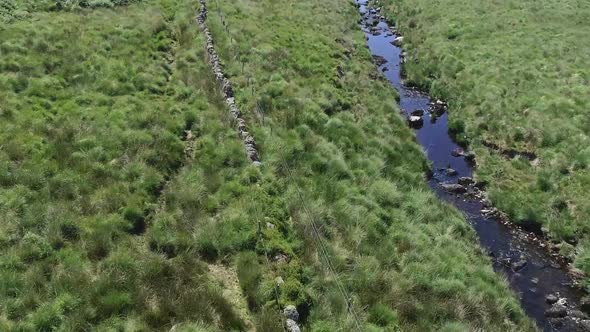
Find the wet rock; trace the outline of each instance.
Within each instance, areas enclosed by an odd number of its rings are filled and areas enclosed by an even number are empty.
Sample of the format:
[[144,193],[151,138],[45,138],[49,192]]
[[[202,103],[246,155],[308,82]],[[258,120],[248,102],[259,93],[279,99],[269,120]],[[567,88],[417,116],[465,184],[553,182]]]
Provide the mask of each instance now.
[[423,118],[419,116],[409,116],[408,118],[408,122],[411,128],[421,128],[423,124]]
[[289,261],[289,257],[281,253],[279,253],[273,257],[272,261],[280,263],[285,263]]
[[550,294],[545,297],[545,299],[546,303],[551,304],[551,305],[556,303],[559,299],[555,294]]
[[397,37],[391,42],[394,46],[401,47],[403,42],[404,38],[403,36],[399,36]]
[[573,318],[576,318],[586,320],[589,318],[587,314],[579,310],[572,310],[569,312],[569,316]]
[[373,61],[377,66],[380,66],[386,63],[387,63],[387,61],[384,57],[377,55],[372,55]]
[[590,296],[584,296],[580,301],[580,308],[583,312],[590,313]]
[[566,328],[565,322],[565,318],[550,318],[550,322],[552,327],[552,329],[557,331]]
[[422,117],[424,114],[424,110],[418,109],[419,110],[415,110],[411,112],[412,117],[413,116],[417,116]]
[[511,260],[510,258],[506,257],[501,257],[503,258],[499,258],[498,262],[506,266],[510,266]]
[[467,191],[465,187],[459,184],[441,184],[441,187],[446,191],[454,193],[464,193]]
[[463,156],[465,155],[465,151],[462,148],[458,147],[459,148],[455,148],[451,153],[452,156],[457,157]]
[[446,174],[449,176],[455,176],[459,173],[457,171],[451,168],[447,168],[449,169],[446,169]]
[[287,331],[292,332],[301,332],[301,331],[297,323],[294,321],[290,319],[287,319],[286,323]]
[[386,72],[389,71],[389,68],[386,66],[382,68],[382,72]]
[[511,269],[516,272],[520,271],[521,270],[527,265],[527,261],[523,259],[520,259],[520,260],[511,264]]
[[289,319],[296,321],[300,320],[299,319],[299,315],[297,310],[295,306],[293,305],[287,305],[284,310],[283,312],[285,316]]
[[531,281],[531,283],[536,284],[534,285],[538,284],[539,280],[539,279],[535,277],[536,278],[532,278]]
[[344,77],[345,73],[344,69],[339,65],[337,68],[337,74],[338,78],[340,78]]
[[587,332],[590,331],[590,321],[588,320],[583,320],[578,322],[578,330],[581,331]]
[[550,308],[545,311],[545,316],[551,318],[562,318],[567,316],[567,308],[563,305],[559,304],[555,304]]
[[464,186],[466,186],[470,185],[474,183],[474,180],[470,177],[461,177],[458,179],[458,183]]
[[481,190],[485,190],[486,185],[487,187],[487,182],[480,181],[480,182],[475,183],[475,187]]
[[436,115],[442,115],[447,110],[448,106],[448,104],[447,103],[442,101],[443,100],[435,100],[437,101],[431,103],[430,106],[431,107],[430,111]]
[[464,157],[467,162],[471,164],[475,164],[476,158],[475,154],[473,152],[469,152],[464,154]]

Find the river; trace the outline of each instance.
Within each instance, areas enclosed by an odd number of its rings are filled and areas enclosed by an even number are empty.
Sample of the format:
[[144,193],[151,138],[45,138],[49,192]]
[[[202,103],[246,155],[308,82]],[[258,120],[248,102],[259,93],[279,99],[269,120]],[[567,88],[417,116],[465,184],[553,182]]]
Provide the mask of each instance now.
[[[498,218],[489,214],[491,208],[481,200],[481,192],[476,184],[469,182],[475,170],[472,154],[462,152],[462,148],[454,142],[448,131],[448,115],[445,102],[431,100],[427,94],[405,85],[402,79],[402,48],[394,45],[394,41],[399,35],[387,25],[380,13],[375,8],[368,8],[366,0],[356,0],[361,16],[361,26],[366,36],[369,49],[384,76],[398,92],[400,96],[400,107],[403,115],[415,131],[417,140],[423,148],[432,165],[432,172],[429,176],[429,185],[439,198],[452,204],[462,211],[478,235],[480,245],[491,255],[494,269],[505,276],[527,314],[543,331],[566,331],[585,330],[587,322],[582,320],[583,314],[576,309],[583,293],[576,287],[567,271],[556,258],[535,241],[536,235],[501,222]],[[555,295],[559,303],[549,304],[546,297],[551,294]]]

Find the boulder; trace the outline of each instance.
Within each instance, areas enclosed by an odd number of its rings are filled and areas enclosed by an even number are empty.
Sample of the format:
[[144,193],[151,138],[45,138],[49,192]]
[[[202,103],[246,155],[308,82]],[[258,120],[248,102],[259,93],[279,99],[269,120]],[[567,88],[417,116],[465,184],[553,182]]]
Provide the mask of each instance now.
[[441,187],[446,191],[454,193],[464,193],[467,191],[465,187],[459,184],[441,184]]
[[412,117],[413,116],[417,116],[422,117],[424,114],[424,110],[418,109],[411,112]]
[[590,313],[590,296],[584,296],[580,301],[580,308],[583,312]]
[[283,312],[286,317],[294,321],[298,321],[299,319],[299,315],[297,310],[295,306],[293,305],[287,305],[284,310]]
[[451,152],[451,154],[452,156],[457,157],[463,156],[465,155],[465,151],[461,148],[459,147],[455,149]]
[[588,320],[582,320],[578,322],[578,324],[577,329],[582,332],[586,332],[590,331],[590,321]]
[[498,260],[499,263],[505,265],[505,266],[509,266],[511,262],[511,259],[508,257],[500,257]]
[[373,62],[378,66],[380,66],[386,63],[387,63],[387,61],[384,57],[377,55],[373,55],[372,58],[373,58]]
[[423,118],[419,116],[409,116],[408,118],[408,122],[411,127],[416,128],[421,128],[423,124]]
[[546,296],[545,297],[545,302],[549,303],[547,304],[552,304],[556,303],[559,299],[556,294],[550,294]]
[[545,316],[551,318],[562,318],[567,316],[567,308],[563,305],[559,304],[555,304],[550,308],[545,311]]
[[449,176],[455,176],[459,173],[457,171],[451,168],[447,168],[449,169],[446,169],[446,174]]
[[[277,253],[272,259],[273,262],[283,263],[287,263],[289,261],[289,257],[281,253]],[[286,315],[286,310],[288,309],[285,309],[285,313]],[[296,313],[297,313],[296,309],[295,312]],[[298,318],[298,315],[297,316]]]
[[287,319],[286,323],[287,329],[287,331],[292,332],[301,332],[301,331],[298,325],[295,321],[291,319]]
[[437,101],[430,103],[431,107],[430,111],[435,114],[437,115],[441,115],[446,111],[448,107],[447,103],[440,100],[435,100]]
[[474,183],[474,180],[470,177],[461,177],[458,179],[458,183],[464,186],[466,186],[470,185]]
[[391,42],[394,46],[401,47],[403,42],[404,38],[403,36],[399,36],[397,37]]
[[472,164],[475,164],[476,158],[475,154],[473,152],[469,152],[464,154],[464,157],[466,161]]
[[589,319],[588,315],[583,312],[579,310],[572,310],[569,312],[569,316],[573,318],[576,318],[585,320]]
[[527,261],[523,259],[521,259],[511,264],[511,269],[516,272],[520,271],[521,270],[527,265]]

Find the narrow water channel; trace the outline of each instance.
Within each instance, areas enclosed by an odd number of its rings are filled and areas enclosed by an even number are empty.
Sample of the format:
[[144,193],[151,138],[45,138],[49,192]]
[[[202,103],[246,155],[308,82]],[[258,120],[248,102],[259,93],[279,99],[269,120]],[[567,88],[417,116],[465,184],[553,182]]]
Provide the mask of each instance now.
[[[548,252],[532,241],[525,231],[504,225],[495,218],[488,215],[488,207],[477,198],[479,190],[470,180],[474,170],[469,154],[465,155],[449,135],[446,108],[444,103],[431,100],[428,95],[404,85],[401,74],[402,58],[402,50],[395,41],[398,36],[386,23],[378,10],[368,7],[367,0],[355,0],[361,15],[361,27],[366,35],[368,46],[378,65],[379,69],[400,95],[400,108],[411,126],[415,129],[417,140],[421,144],[432,164],[433,173],[429,184],[439,198],[451,203],[463,212],[477,233],[481,245],[492,257],[494,269],[505,276],[519,299],[524,310],[537,324],[543,331],[585,331],[590,325],[583,313],[577,309],[582,293],[576,288],[567,272]],[[547,298],[548,295],[555,295],[555,299]]]

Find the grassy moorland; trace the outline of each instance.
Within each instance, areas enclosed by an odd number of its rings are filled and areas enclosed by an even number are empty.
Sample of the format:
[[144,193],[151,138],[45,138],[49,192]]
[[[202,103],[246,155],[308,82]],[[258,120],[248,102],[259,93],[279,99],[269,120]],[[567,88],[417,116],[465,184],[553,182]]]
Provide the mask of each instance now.
[[[220,0],[218,12],[212,0],[209,23],[244,112],[261,150],[262,168],[250,165],[204,60],[203,39],[194,20],[198,3],[191,0],[145,0],[128,6],[108,8],[69,7],[65,10],[39,6],[9,20],[0,30],[0,331],[165,331],[281,330],[279,309],[290,303],[298,307],[304,325],[312,331],[358,330],[367,331],[483,330],[488,331],[533,330],[505,282],[492,271],[487,257],[477,247],[474,233],[457,211],[439,202],[424,183],[425,157],[398,113],[394,93],[385,82],[369,78],[376,72],[357,25],[356,8],[340,1]],[[13,2],[24,6],[33,2]]]
[[[159,246],[157,228],[151,226],[165,223],[156,218],[165,204],[159,197],[167,191],[166,180],[184,175],[182,166],[212,171],[213,176],[219,174],[217,161],[223,162],[228,155],[241,157],[223,168],[224,173],[232,172],[232,165],[245,165],[241,144],[225,121],[225,110],[211,82],[210,71],[203,59],[203,40],[194,25],[195,8],[192,1],[154,0],[126,8],[87,10],[68,12],[33,12],[31,17],[14,21],[0,29],[0,248],[0,331],[133,331],[166,330],[179,323],[178,331],[241,329],[246,324],[200,258],[190,253],[179,253],[173,257]],[[185,157],[185,146],[194,151],[195,159]]]
[[[451,127],[459,140],[471,146],[478,155],[478,179],[487,182],[491,200],[517,223],[539,222],[555,241],[562,242],[563,254],[573,256],[575,250],[570,244],[578,243],[576,265],[590,273],[590,190],[590,150],[588,146],[590,131],[590,98],[590,39],[585,35],[589,27],[590,6],[588,2],[574,0],[512,1],[470,1],[386,0],[390,13],[396,13],[400,28],[407,38],[406,46],[412,59],[406,67],[410,80],[428,89],[435,95],[451,101]],[[509,158],[484,146],[491,142],[502,149],[534,153],[539,158]]]
[[[256,284],[251,277],[241,279],[253,315],[260,317],[273,302],[273,288],[278,276],[285,282],[278,287],[281,304],[295,303],[312,331],[352,330],[355,325],[337,283],[342,285],[364,330],[445,331],[472,330],[526,330],[532,328],[503,282],[494,274],[478,248],[472,230],[455,210],[438,202],[424,182],[425,159],[411,132],[399,115],[394,92],[385,81],[370,79],[375,72],[363,36],[356,23],[358,16],[354,5],[336,0],[318,1],[275,1],[220,0],[210,2],[209,25],[215,36],[220,53],[235,87],[237,100],[244,111],[259,145],[264,165],[252,179],[258,184],[241,189],[245,182],[233,187],[234,195],[244,195],[237,201],[223,196],[225,220],[262,224],[262,238],[255,249],[264,268]],[[220,257],[231,249],[222,240],[228,232],[223,232],[212,246]],[[263,258],[265,252],[270,252],[270,265]],[[284,259],[274,260],[277,254],[286,255]],[[332,263],[334,272],[328,265],[326,255]],[[317,232],[325,248],[318,244]],[[216,227],[212,226],[211,232],[217,234]]]

